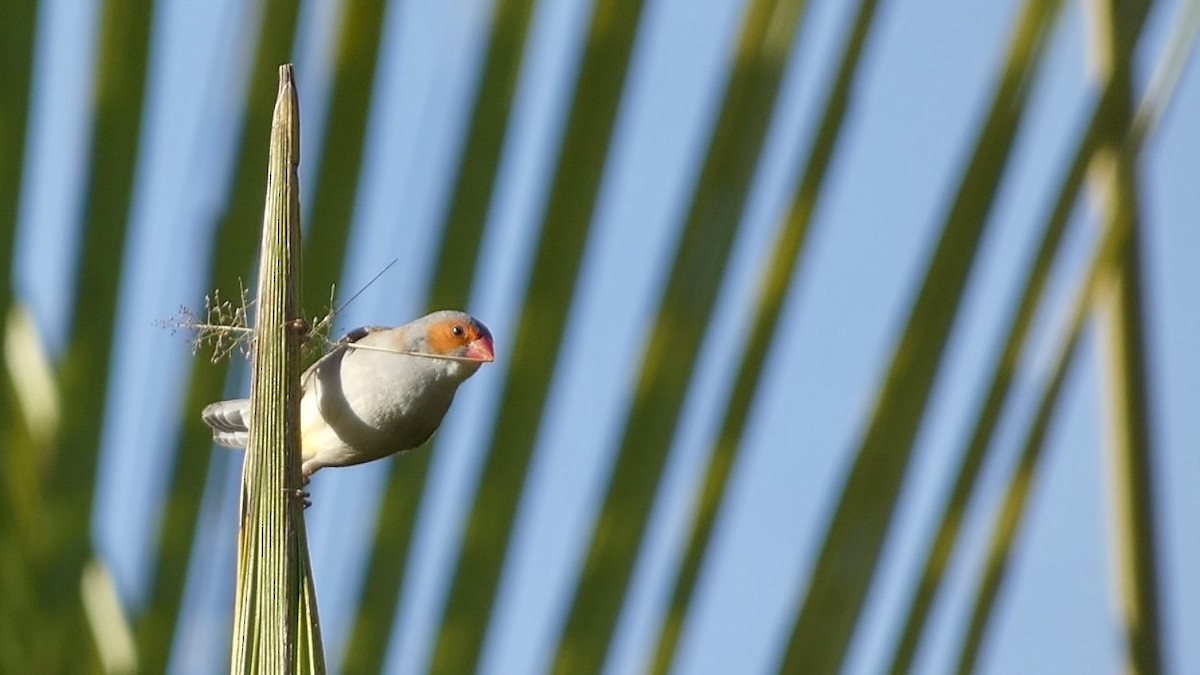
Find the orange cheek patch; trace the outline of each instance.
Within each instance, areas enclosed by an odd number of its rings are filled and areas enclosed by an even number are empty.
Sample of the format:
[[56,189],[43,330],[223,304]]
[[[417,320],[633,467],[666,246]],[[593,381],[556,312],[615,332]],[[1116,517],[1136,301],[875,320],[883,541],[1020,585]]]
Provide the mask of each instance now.
[[443,354],[449,353],[457,349],[470,340],[470,329],[466,330],[468,334],[461,338],[453,335],[452,330],[453,324],[438,324],[431,327],[427,334],[427,342],[430,348],[434,353]]

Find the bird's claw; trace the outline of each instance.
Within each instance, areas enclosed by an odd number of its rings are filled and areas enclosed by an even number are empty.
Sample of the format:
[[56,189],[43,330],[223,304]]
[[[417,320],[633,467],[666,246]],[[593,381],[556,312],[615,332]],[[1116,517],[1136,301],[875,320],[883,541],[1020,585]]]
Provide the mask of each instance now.
[[309,492],[302,489],[291,489],[289,491],[292,496],[301,500],[304,509],[311,507],[312,503]]
[[[306,509],[311,507],[312,503],[308,491],[302,488],[295,490],[296,496],[302,499],[303,507]],[[305,472],[301,472],[301,482],[302,486],[307,486],[310,482],[310,475]]]

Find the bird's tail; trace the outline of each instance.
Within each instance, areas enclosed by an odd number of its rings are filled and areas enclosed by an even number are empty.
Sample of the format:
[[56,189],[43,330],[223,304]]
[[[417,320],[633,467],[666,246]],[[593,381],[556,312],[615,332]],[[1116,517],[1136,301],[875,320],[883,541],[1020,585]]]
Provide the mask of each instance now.
[[238,399],[215,402],[205,407],[201,414],[202,419],[213,431],[213,441],[222,446],[237,448],[246,446],[248,439],[249,407],[249,399]]

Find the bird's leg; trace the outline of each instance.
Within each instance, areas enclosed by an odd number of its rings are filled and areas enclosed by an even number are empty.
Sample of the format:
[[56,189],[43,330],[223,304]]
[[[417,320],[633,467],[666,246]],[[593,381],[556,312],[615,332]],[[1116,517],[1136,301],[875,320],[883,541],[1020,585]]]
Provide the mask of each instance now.
[[[306,509],[312,506],[312,502],[308,491],[302,488],[296,491],[303,501],[304,508]],[[302,486],[306,486],[309,484],[311,477],[310,473],[302,470],[301,479]]]
[[[305,509],[311,507],[312,503],[309,492],[301,487],[302,488],[289,489],[291,490],[285,488],[285,491],[290,493],[293,497],[301,499]],[[310,477],[308,473],[302,472],[301,480],[302,482],[302,486],[307,486],[310,480]]]
[[312,503],[311,501],[309,492],[300,488],[284,488],[285,493],[294,498],[301,499],[304,508],[306,509],[310,507]]

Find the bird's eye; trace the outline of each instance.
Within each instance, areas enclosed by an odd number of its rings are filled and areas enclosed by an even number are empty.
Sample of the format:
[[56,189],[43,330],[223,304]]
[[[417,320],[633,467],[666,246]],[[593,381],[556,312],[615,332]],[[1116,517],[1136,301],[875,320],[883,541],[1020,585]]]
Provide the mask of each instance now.
[[464,327],[460,324],[455,324],[451,329],[452,335],[457,338],[463,338],[466,332]]

